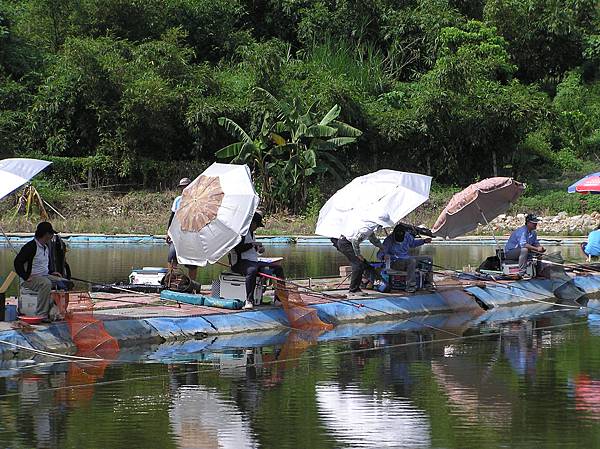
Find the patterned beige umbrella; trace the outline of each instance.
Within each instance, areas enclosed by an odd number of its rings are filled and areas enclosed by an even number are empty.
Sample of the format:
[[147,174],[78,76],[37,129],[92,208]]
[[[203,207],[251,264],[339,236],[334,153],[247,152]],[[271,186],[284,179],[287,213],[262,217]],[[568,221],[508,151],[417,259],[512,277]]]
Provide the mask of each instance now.
[[248,167],[244,165],[224,164],[214,163],[184,189],[180,206],[174,217],[168,232],[175,246],[179,263],[200,266],[216,262],[234,247],[248,231],[252,217],[257,207],[259,199],[254,189]]
[[454,195],[438,218],[432,229],[433,235],[446,238],[454,238],[465,234],[476,229],[479,224],[487,224],[494,218],[508,210],[511,204],[517,200],[525,189],[525,185],[508,177],[492,177],[471,185]]
[[181,224],[181,230],[191,232],[195,232],[199,231],[216,218],[224,196],[219,177],[200,175],[190,186],[183,191],[180,208],[177,210],[176,214]]

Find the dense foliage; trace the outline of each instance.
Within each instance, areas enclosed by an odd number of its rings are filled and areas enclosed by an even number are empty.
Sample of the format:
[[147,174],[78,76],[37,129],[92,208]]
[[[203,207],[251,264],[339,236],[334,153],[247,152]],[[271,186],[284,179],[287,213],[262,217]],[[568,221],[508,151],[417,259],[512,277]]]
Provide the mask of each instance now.
[[65,182],[133,183],[152,187],[173,182],[175,174],[193,171],[219,157],[249,162],[260,181],[262,190],[272,192],[270,207],[298,211],[311,202],[309,186],[316,183],[332,189],[344,178],[384,167],[429,173],[440,182],[462,184],[495,174],[510,174],[525,180],[573,175],[597,169],[600,153],[600,21],[595,0],[329,0],[0,0],[0,155],[40,155],[53,158],[58,173],[68,172]]

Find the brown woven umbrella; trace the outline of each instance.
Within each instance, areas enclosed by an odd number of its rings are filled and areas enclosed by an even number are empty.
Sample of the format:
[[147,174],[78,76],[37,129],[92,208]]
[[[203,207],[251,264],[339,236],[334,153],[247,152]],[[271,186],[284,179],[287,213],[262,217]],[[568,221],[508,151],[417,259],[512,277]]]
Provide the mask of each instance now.
[[487,224],[499,215],[507,211],[512,203],[518,199],[525,189],[525,185],[508,177],[495,177],[485,179],[469,186],[460,192],[456,193],[451,199],[436,221],[431,232],[436,236],[447,238],[454,238],[465,234],[476,229],[479,224]]
[[216,218],[224,196],[219,177],[200,175],[194,182],[183,191],[180,208],[177,210],[176,214],[181,225],[181,230],[191,232],[195,232],[199,231]]

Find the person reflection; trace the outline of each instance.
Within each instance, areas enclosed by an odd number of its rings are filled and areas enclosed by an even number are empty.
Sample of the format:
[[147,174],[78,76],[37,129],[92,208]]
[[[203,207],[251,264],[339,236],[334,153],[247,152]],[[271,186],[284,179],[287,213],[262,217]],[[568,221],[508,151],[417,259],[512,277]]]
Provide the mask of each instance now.
[[533,326],[533,322],[529,321],[513,323],[508,325],[508,330],[502,335],[502,342],[503,352],[508,362],[515,372],[521,376],[527,376],[531,378],[535,378],[537,359],[540,347],[540,342],[534,337]]

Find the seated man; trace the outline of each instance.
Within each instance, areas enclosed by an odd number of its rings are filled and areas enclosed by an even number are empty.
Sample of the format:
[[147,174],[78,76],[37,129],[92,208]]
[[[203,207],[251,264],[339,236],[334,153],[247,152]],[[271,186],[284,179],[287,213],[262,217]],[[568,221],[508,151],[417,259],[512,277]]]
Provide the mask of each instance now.
[[[254,292],[259,271],[263,269],[271,269],[276,277],[280,279],[284,279],[284,273],[283,268],[279,265],[258,261],[258,254],[264,253],[264,248],[262,244],[256,242],[254,234],[257,228],[264,226],[262,221],[263,215],[261,211],[256,211],[253,217],[248,234],[242,238],[242,240],[233,250],[231,254],[232,271],[246,277],[246,299],[243,309],[253,309]],[[276,292],[274,300],[278,300]]]
[[589,234],[587,242],[582,243],[581,247],[589,262],[594,257],[600,257],[600,225]]
[[[378,254],[379,258],[384,259],[389,258],[392,270],[407,271],[406,288],[407,293],[412,293],[416,291],[416,270],[418,262],[424,262],[430,265],[433,263],[431,256],[413,256],[409,254],[409,249],[421,246],[432,241],[432,238],[416,239],[403,225],[397,225],[392,233],[383,241],[383,248]],[[432,288],[431,272],[427,278],[425,288]]]
[[42,222],[38,224],[35,233],[35,238],[23,246],[17,255],[14,260],[14,269],[23,281],[23,286],[38,293],[37,300],[36,315],[42,318],[42,322],[49,323],[50,319],[49,313],[52,305],[51,292],[53,285],[64,280],[61,274],[57,272],[50,273],[50,254],[49,243],[56,233],[49,222]]
[[508,260],[518,260],[520,274],[525,276],[528,260],[533,252],[541,253],[545,252],[545,248],[541,246],[538,240],[536,230],[539,219],[534,214],[528,214],[525,219],[525,225],[518,228],[511,234],[505,246],[505,252],[504,257]]

